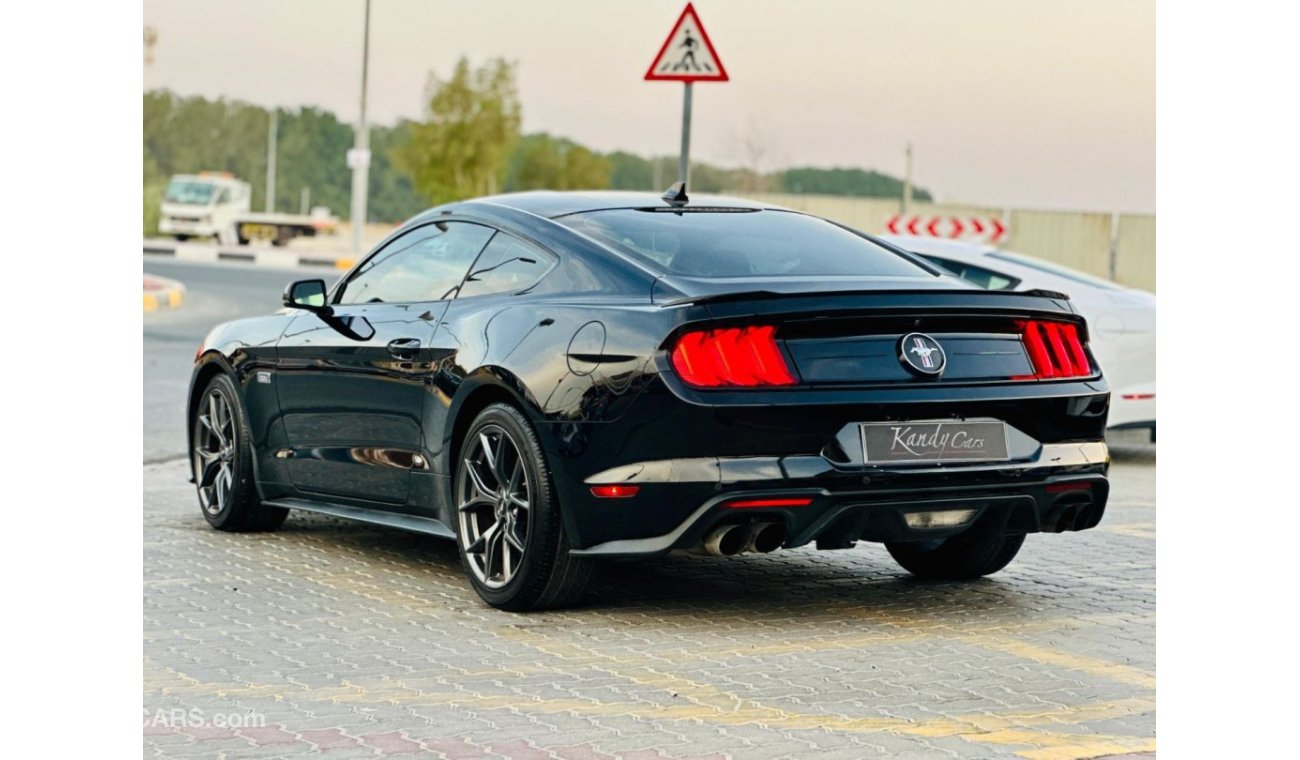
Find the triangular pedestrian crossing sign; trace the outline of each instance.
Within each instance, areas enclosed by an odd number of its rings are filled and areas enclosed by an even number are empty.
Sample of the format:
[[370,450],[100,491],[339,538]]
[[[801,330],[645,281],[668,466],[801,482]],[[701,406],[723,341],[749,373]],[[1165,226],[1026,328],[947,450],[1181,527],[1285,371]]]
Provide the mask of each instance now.
[[697,81],[728,81],[728,75],[692,5],[688,3],[645,75],[645,80],[664,80],[690,82]]

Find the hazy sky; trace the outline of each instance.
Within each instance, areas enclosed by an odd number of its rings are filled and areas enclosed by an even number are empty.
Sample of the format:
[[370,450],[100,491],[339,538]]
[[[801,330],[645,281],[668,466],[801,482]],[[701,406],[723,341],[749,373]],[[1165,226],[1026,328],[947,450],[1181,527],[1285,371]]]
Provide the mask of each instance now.
[[[1065,209],[1155,211],[1155,7],[1151,0],[697,0],[695,6],[732,80],[695,85],[692,158],[736,166],[749,163],[740,143],[747,137],[766,148],[763,170],[793,165],[858,166],[902,175],[904,144],[915,143],[914,179],[943,200]],[[373,124],[420,116],[427,72],[447,73],[462,54],[477,62],[497,55],[517,61],[525,131],[550,131],[598,149],[677,155],[682,85],[641,79],[684,4],[681,0],[372,0],[369,113]],[[144,19],[159,32],[154,64],[145,71],[145,88],[166,87],[183,94],[223,95],[264,105],[325,107],[349,122],[358,116],[363,0],[144,0]]]

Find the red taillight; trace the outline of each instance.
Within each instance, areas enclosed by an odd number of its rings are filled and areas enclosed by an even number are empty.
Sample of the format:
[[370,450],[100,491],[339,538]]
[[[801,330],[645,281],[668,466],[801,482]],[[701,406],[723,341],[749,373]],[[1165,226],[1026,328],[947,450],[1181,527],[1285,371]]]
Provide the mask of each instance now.
[[1034,369],[1034,376],[1016,379],[1036,379],[1041,380],[1091,376],[1093,372],[1075,324],[1066,322],[1032,320],[1018,323],[1022,331],[1022,339]]
[[751,499],[726,502],[726,508],[766,508],[807,506],[812,503],[812,497],[785,497],[781,498]]
[[794,385],[796,381],[775,341],[775,328],[771,326],[750,326],[688,332],[679,338],[671,353],[671,363],[680,378],[688,385],[704,388],[777,386]]
[[590,490],[593,496],[600,498],[629,498],[635,496],[639,491],[639,486],[631,485],[601,485],[597,486],[592,486]]

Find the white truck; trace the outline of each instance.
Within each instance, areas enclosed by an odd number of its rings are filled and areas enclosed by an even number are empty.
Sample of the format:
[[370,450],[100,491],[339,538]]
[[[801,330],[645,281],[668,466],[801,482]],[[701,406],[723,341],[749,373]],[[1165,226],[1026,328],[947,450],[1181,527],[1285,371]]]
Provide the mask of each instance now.
[[223,243],[230,244],[237,242],[236,222],[240,217],[249,213],[251,192],[249,184],[224,173],[205,172],[196,175],[180,174],[172,177],[165,191],[161,204],[160,232],[182,241],[195,237],[215,237]]
[[223,244],[247,244],[254,241],[269,242],[277,246],[287,245],[294,237],[336,233],[338,221],[325,207],[314,207],[309,214],[257,213],[250,210],[250,185],[225,172],[203,172],[196,175],[173,175],[167,187],[161,205],[160,232],[181,241],[196,237],[214,237]]

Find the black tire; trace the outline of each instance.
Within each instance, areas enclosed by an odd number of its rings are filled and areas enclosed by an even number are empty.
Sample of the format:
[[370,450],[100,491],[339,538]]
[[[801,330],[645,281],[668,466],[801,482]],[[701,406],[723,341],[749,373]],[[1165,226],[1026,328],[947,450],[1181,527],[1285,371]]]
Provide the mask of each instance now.
[[223,531],[269,531],[278,528],[287,517],[288,509],[264,505],[258,495],[253,473],[253,448],[247,420],[234,383],[224,372],[213,377],[199,398],[192,422],[190,453],[201,512],[210,525]]
[[886,547],[893,558],[906,570],[919,578],[938,580],[968,580],[992,574],[1002,570],[1016,556],[1025,538],[1024,534],[1003,535],[999,526],[986,526],[976,525],[967,531],[937,542],[887,542]]
[[[537,437],[523,413],[508,404],[499,403],[488,406],[473,421],[460,447],[453,490],[453,502],[457,510],[455,522],[462,565],[476,593],[491,606],[508,611],[545,610],[572,604],[582,595],[591,577],[594,561],[572,557],[551,475]],[[518,453],[511,459],[502,443],[503,439]],[[493,444],[497,446],[491,458],[482,453]]]
[[187,234],[174,234],[173,236],[176,241],[181,242],[185,242],[189,240],[192,236]]

